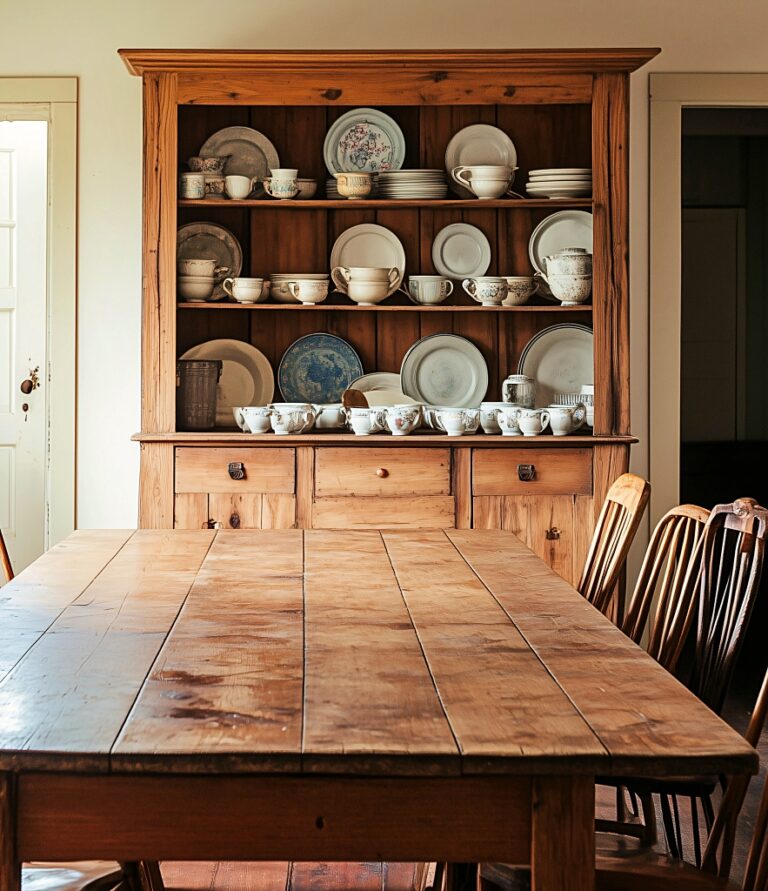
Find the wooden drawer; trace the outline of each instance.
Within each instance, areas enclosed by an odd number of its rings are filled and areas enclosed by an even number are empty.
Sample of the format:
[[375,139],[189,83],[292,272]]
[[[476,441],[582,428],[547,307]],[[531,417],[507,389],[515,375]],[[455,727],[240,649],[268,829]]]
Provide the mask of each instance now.
[[[592,449],[559,447],[544,448],[475,449],[473,453],[473,496],[512,495],[592,495]],[[521,480],[520,465],[534,465],[535,474],[532,480]]]
[[[259,493],[276,494],[292,494],[295,490],[295,450],[291,448],[249,448],[181,447],[176,449],[175,466],[175,493],[210,493],[233,494]],[[232,479],[227,466],[232,463],[243,463],[246,474],[243,479]]]
[[315,450],[315,493],[316,497],[335,496],[392,496],[449,495],[451,491],[451,465],[450,450],[442,448],[404,448],[394,446],[383,448],[350,447],[344,448],[326,447]]
[[380,528],[387,529],[450,528],[455,526],[455,505],[453,497],[436,495],[413,497],[327,497],[318,499],[313,503],[312,527],[322,529],[346,528],[351,529]]

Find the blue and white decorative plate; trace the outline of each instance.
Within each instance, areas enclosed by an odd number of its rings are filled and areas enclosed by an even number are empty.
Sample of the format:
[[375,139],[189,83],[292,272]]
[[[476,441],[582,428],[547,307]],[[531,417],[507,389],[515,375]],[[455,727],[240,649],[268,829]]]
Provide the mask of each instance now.
[[373,108],[357,108],[346,113],[334,122],[327,133],[324,143],[324,160],[330,174],[345,172],[366,172],[375,173],[400,169],[405,159],[405,141],[400,126],[388,115]]
[[363,374],[362,362],[353,347],[341,338],[328,333],[315,333],[298,338],[284,353],[278,369],[278,383],[284,399],[289,402],[340,403],[343,391],[357,378]]

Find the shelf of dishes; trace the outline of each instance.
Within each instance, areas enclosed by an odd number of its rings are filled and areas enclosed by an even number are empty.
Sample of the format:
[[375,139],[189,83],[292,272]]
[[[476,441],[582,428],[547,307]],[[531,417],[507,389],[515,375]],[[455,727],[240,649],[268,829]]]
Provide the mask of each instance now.
[[529,198],[488,200],[482,202],[459,198],[427,200],[423,199],[363,199],[352,202],[346,199],[310,199],[295,201],[274,201],[258,199],[227,200],[221,197],[210,196],[202,199],[179,199],[178,203],[180,207],[251,208],[263,210],[281,210],[288,211],[320,209],[328,210],[401,209],[427,208],[432,209],[460,209],[464,211],[496,209],[579,208],[589,208],[595,206],[591,198],[563,199],[533,199]]
[[[404,312],[431,313],[435,312],[452,313],[477,312],[479,308],[476,304],[469,305],[442,304],[433,306],[404,304],[368,305],[327,303],[317,304],[305,304],[297,303],[289,304],[267,303],[225,302],[209,302],[178,302],[177,308],[187,310],[241,310],[289,311],[354,312]],[[486,307],[482,309],[500,312],[525,312],[529,313],[552,312],[558,313],[567,312],[592,313],[592,304],[582,304],[571,306],[548,304],[505,305]]]
[[[569,322],[552,325],[535,334],[523,348],[516,372],[505,379],[501,387],[502,402],[488,402],[489,370],[483,354],[471,340],[455,334],[434,334],[417,339],[404,354],[399,373],[386,371],[364,372],[362,361],[352,344],[335,334],[318,332],[301,336],[286,348],[275,370],[266,355],[249,342],[220,338],[193,346],[179,358],[177,374],[177,429],[182,430],[212,430],[231,427],[234,419],[244,432],[288,435],[317,429],[339,431],[349,424],[357,435],[367,435],[386,425],[396,435],[407,435],[424,425],[453,435],[476,432],[479,423],[487,433],[538,435],[550,425],[557,436],[575,431],[585,424],[592,426],[594,399],[593,372],[594,356],[593,331],[584,325]],[[452,412],[441,418],[438,411]]]
[[244,252],[235,234],[222,225],[210,222],[185,223],[177,231],[178,294],[184,301],[201,302],[231,298],[239,303],[255,304],[270,299],[282,303],[319,304],[327,299],[331,278],[336,290],[364,307],[379,304],[399,291],[418,305],[442,304],[459,284],[472,299],[483,306],[522,305],[538,294],[568,306],[584,304],[592,293],[593,214],[585,210],[567,209],[548,215],[535,226],[529,238],[528,255],[536,275],[486,275],[492,261],[491,241],[479,227],[464,222],[450,223],[436,233],[431,246],[431,261],[438,275],[410,275],[405,288],[406,251],[395,231],[376,223],[361,223],[347,228],[335,239],[326,269],[300,272],[278,271],[270,273],[269,279],[241,276]]
[[[446,146],[443,168],[404,169],[407,142],[396,120],[377,108],[355,108],[338,117],[326,132],[323,148],[323,159],[329,175],[323,186],[328,199],[346,199],[355,202],[375,197],[399,200],[441,201],[447,197],[449,187],[457,196],[483,203],[504,198],[516,199],[525,197],[511,188],[518,168],[518,152],[508,132],[490,124],[472,124],[455,132]],[[317,179],[300,176],[300,170],[279,157],[276,147],[266,134],[249,127],[231,125],[208,136],[196,155],[188,158],[189,171],[180,173],[179,196],[183,199],[203,199],[214,196],[231,201],[268,197],[288,202],[312,200],[321,186]],[[531,169],[524,188],[531,199],[588,198],[592,193],[592,168],[571,166]]]

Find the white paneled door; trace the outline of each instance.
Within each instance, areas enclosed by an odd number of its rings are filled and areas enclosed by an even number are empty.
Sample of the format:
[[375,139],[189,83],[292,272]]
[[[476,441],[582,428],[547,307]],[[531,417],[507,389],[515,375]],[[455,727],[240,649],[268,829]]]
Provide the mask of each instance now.
[[47,456],[46,357],[47,327],[47,158],[48,124],[44,121],[0,121],[0,523],[16,573],[41,554],[45,548]]

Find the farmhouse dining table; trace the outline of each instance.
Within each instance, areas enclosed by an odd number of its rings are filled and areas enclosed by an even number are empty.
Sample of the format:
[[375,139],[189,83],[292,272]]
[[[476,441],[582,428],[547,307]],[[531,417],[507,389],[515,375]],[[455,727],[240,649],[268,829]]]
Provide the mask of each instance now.
[[500,862],[531,863],[534,891],[582,891],[594,887],[594,784],[596,775],[752,774],[758,757],[749,745],[612,625],[510,533],[494,530],[77,531],[0,590],[0,891],[18,891],[22,860],[260,860]]

